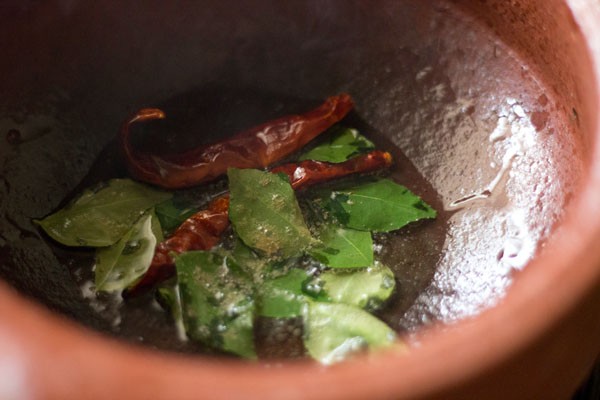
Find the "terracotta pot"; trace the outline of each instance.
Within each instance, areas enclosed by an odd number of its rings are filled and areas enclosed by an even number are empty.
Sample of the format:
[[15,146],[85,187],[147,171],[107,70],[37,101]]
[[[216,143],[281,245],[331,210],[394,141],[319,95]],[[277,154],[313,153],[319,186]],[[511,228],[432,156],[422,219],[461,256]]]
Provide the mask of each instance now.
[[[1,275],[6,282],[0,282],[0,398],[97,399],[109,398],[310,399],[564,399],[570,396],[592,366],[600,350],[600,250],[596,239],[600,233],[600,6],[595,0],[465,1],[450,2],[316,3],[276,5],[258,1],[249,5],[195,4],[130,3],[110,2],[92,6],[69,1],[7,3],[1,6],[0,46],[3,50],[1,127],[25,126],[19,134],[12,132],[0,155],[3,162],[0,241]],[[538,215],[542,224],[548,215],[561,215],[534,258],[517,273],[505,293],[490,308],[480,297],[474,306],[482,312],[459,315],[458,321],[421,327],[410,339],[409,352],[386,351],[350,360],[329,368],[306,361],[260,364],[171,353],[131,345],[96,332],[73,321],[90,311],[65,269],[54,271],[36,249],[45,246],[38,232],[31,230],[30,218],[50,212],[80,180],[94,157],[112,136],[123,115],[146,102],[159,101],[219,74],[290,93],[315,98],[339,89],[356,90],[366,119],[375,124],[387,109],[370,108],[369,103],[393,87],[376,83],[387,73],[378,61],[402,55],[429,60],[438,56],[435,44],[461,43],[443,65],[456,92],[482,69],[502,75],[515,72],[495,69],[482,48],[465,55],[472,37],[453,25],[455,20],[499,38],[499,49],[511,49],[535,76],[551,89],[548,96],[555,101],[556,126],[567,127],[553,134],[574,146],[571,156],[554,162],[584,166],[581,176],[575,174],[572,195],[562,194],[566,207]],[[473,87],[501,94],[503,81],[478,78]],[[428,148],[419,146],[419,135],[413,135],[405,146],[425,158]],[[329,24],[337,18],[354,18],[359,34],[352,34],[346,25]],[[48,136],[52,141],[32,150],[26,143]],[[307,54],[301,62],[285,61],[290,54]],[[348,62],[349,74],[337,65],[338,56]],[[311,51],[320,46],[331,51],[324,56]],[[377,50],[363,56],[349,48]],[[421,40],[429,42],[418,51],[410,49]],[[530,75],[516,75],[515,88]],[[324,46],[317,40],[322,33],[330,40]],[[537,128],[544,129],[545,121],[533,120]],[[250,68],[229,59],[250,61]],[[467,60],[464,69],[457,68],[463,58]],[[236,54],[222,52],[235,47]],[[281,72],[280,62],[289,70]]]

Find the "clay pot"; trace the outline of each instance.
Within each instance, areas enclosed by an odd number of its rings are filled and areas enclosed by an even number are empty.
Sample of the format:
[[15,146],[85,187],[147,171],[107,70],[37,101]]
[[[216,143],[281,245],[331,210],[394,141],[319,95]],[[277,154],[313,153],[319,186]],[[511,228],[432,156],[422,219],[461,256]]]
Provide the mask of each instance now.
[[[0,150],[2,166],[0,254],[0,397],[64,399],[86,398],[333,399],[555,399],[568,398],[585,377],[600,351],[600,250],[596,241],[600,234],[600,120],[600,6],[595,0],[465,1],[448,2],[336,2],[225,4],[215,2],[166,5],[161,2],[84,4],[70,1],[43,2],[8,2],[0,7],[0,46],[3,50],[0,116],[3,132],[11,131]],[[482,285],[473,313],[457,314],[457,320],[423,325],[408,337],[410,348],[407,352],[388,351],[357,358],[328,368],[306,361],[260,364],[171,353],[125,343],[92,330],[96,323],[68,272],[54,259],[30,220],[49,212],[75,187],[129,110],[174,95],[195,84],[225,78],[316,99],[341,89],[355,91],[365,119],[376,126],[385,121],[395,100],[414,110],[429,107],[425,95],[410,94],[407,102],[386,95],[394,88],[386,74],[404,77],[416,72],[426,78],[428,62],[442,67],[441,81],[457,92],[472,86],[474,98],[494,99],[505,83],[514,89],[533,76],[547,86],[552,116],[527,114],[537,131],[560,126],[551,133],[572,150],[568,156],[548,163],[548,171],[573,172],[573,180],[549,176],[561,182],[560,201],[550,201],[549,209],[530,217],[552,230],[541,242],[535,257],[525,267],[505,276],[491,304],[485,304],[486,284]],[[399,144],[408,154],[425,159],[430,149],[414,131],[408,140]],[[508,55],[523,61],[523,73],[495,68],[493,60]],[[481,32],[496,38],[497,47],[474,47]],[[473,114],[497,109],[483,101]],[[408,64],[388,62],[402,57]],[[427,176],[427,166],[415,162]],[[484,140],[481,148],[493,146]]]

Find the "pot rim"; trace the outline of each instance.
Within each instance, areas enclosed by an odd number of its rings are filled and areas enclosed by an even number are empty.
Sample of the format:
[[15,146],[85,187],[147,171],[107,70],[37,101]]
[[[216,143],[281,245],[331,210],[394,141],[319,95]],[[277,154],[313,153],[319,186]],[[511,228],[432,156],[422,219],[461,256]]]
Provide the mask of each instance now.
[[[149,350],[125,344],[99,334],[54,314],[20,295],[0,281],[0,315],[17,316],[11,325],[0,326],[0,348],[6,343],[17,364],[11,364],[24,379],[22,390],[36,397],[43,397],[50,393],[55,398],[114,397],[128,388],[137,387],[132,398],[165,397],[193,397],[200,393],[211,398],[310,399],[322,398],[339,399],[384,397],[392,393],[400,393],[406,397],[435,393],[482,374],[530,346],[548,330],[557,324],[576,307],[584,296],[597,289],[600,282],[596,238],[600,236],[600,131],[599,119],[596,115],[591,162],[580,196],[574,199],[559,230],[549,239],[545,250],[522,271],[499,303],[474,317],[465,319],[451,325],[428,329],[418,335],[418,342],[407,351],[388,351],[359,357],[331,367],[325,367],[309,361],[286,362],[285,366],[274,364],[252,364],[245,362],[192,357]],[[600,8],[582,0],[566,0],[586,42],[595,77],[600,77],[600,37],[594,34],[600,20]],[[596,104],[600,104],[600,83],[597,78],[593,83]],[[93,371],[79,366],[91,363],[95,366]],[[25,338],[19,334],[25,329],[33,334]],[[571,273],[571,265],[577,265],[578,274]],[[552,293],[551,297],[540,298],[541,293]],[[46,336],[50,329],[60,334]],[[65,383],[64,374],[72,378]],[[511,326],[506,321],[519,321]],[[535,310],[528,305],[536,302]],[[360,380],[363,385],[351,385]],[[400,375],[403,379],[390,379]]]

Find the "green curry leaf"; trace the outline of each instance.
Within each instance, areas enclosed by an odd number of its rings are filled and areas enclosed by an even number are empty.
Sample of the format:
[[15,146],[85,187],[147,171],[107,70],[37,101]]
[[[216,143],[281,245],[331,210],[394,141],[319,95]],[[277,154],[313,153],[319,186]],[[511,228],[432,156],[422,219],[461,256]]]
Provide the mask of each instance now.
[[96,249],[96,256],[95,283],[97,291],[114,291],[126,288],[140,278],[148,269],[151,263],[157,241],[155,231],[161,232],[156,227],[158,223],[153,213],[147,213],[116,243],[111,246]]
[[345,227],[361,230],[380,232],[387,232],[399,229],[409,223],[422,219],[432,218],[436,217],[436,211],[405,187],[387,179],[381,179],[346,189],[334,191],[325,201],[325,207],[331,211]]
[[304,282],[310,278],[306,271],[302,269],[294,268],[289,271],[286,275],[271,279],[265,281],[257,290],[258,296],[258,314],[265,317],[282,318],[288,318],[300,316],[302,308],[305,302],[305,296],[302,290]]
[[156,298],[164,308],[168,309],[175,324],[178,335],[182,340],[186,340],[185,327],[183,321],[183,313],[181,303],[181,299],[178,284],[165,284],[157,288]]
[[293,190],[287,180],[275,174],[251,169],[236,169],[232,168],[228,170],[230,194],[230,201],[229,216],[236,232],[245,244],[271,257],[289,258],[298,254],[308,247],[312,240],[309,230],[305,223]]
[[197,211],[197,207],[193,206],[173,197],[172,198],[160,203],[155,206],[155,211],[162,227],[166,232],[171,232],[181,225],[183,222]]
[[49,236],[60,243],[69,246],[85,246],[98,247],[111,246],[119,240],[130,230],[132,225],[150,208],[170,198],[172,194],[126,179],[112,179],[106,185],[96,190],[88,189],[72,203],[55,213],[37,222]]
[[357,130],[350,128],[342,127],[338,127],[328,141],[315,147],[301,156],[299,160],[312,160],[339,163],[345,161],[354,156],[360,153],[374,148],[374,144],[365,137],[359,134]]
[[333,268],[349,268],[366,267],[373,264],[373,243],[371,233],[366,231],[361,231],[339,227],[334,224],[326,224],[320,230],[319,238],[322,244],[313,248],[309,251],[312,256],[321,263]]
[[344,360],[351,354],[368,348],[370,349],[391,346],[394,342],[395,332],[383,322],[367,312],[357,307],[345,304],[329,303],[307,301],[303,315],[305,335],[304,344],[310,355],[315,359],[326,365]]
[[177,276],[181,299],[184,323],[187,335],[192,339],[202,342],[214,348],[233,353],[248,358],[256,358],[253,340],[253,315],[254,311],[253,286],[250,278],[235,264],[227,258],[211,252],[203,251],[193,251],[179,255],[176,259]]
[[359,307],[367,310],[371,312],[380,308],[393,292],[395,287],[395,280],[393,272],[387,267],[377,262],[375,266],[358,270],[330,270],[322,272],[318,277],[313,278],[311,285],[320,289],[318,295],[319,300],[323,300],[338,303],[342,303]]

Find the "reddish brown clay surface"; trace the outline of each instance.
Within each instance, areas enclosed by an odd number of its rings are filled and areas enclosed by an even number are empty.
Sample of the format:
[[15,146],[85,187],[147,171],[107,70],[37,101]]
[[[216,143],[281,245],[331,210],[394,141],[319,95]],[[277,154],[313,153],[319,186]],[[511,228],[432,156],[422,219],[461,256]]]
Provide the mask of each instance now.
[[[536,11],[536,1],[507,2],[497,1],[465,5],[498,31],[506,30],[513,22],[515,34],[506,40],[529,56],[540,56],[550,49],[574,57],[568,62],[577,73],[557,80],[556,90],[573,89],[563,96],[571,96],[580,110],[577,115],[588,144],[587,173],[560,226],[548,240],[543,251],[519,274],[500,303],[475,317],[465,319],[453,325],[431,329],[420,334],[417,343],[407,352],[387,351],[326,368],[307,362],[291,362],[284,365],[256,365],[226,360],[187,357],[128,346],[87,330],[25,299],[5,283],[0,283],[0,397],[12,399],[109,399],[116,398],[139,399],[157,398],[180,399],[204,398],[215,399],[466,399],[559,399],[568,397],[584,377],[600,351],[600,251],[597,242],[600,232],[600,129],[597,116],[600,112],[600,7],[595,0],[568,0],[572,15],[564,5],[553,2],[555,13],[551,15]],[[544,35],[539,26],[533,34],[529,23],[537,18],[553,20],[545,26],[552,31],[546,38],[556,38],[557,48],[548,42],[531,39],[535,46],[520,42],[530,35]],[[565,74],[564,68],[557,72],[552,64],[562,62],[552,54],[540,68],[543,75]],[[567,47],[568,40],[586,44],[574,50]],[[497,17],[484,17],[491,10],[498,12]]]

